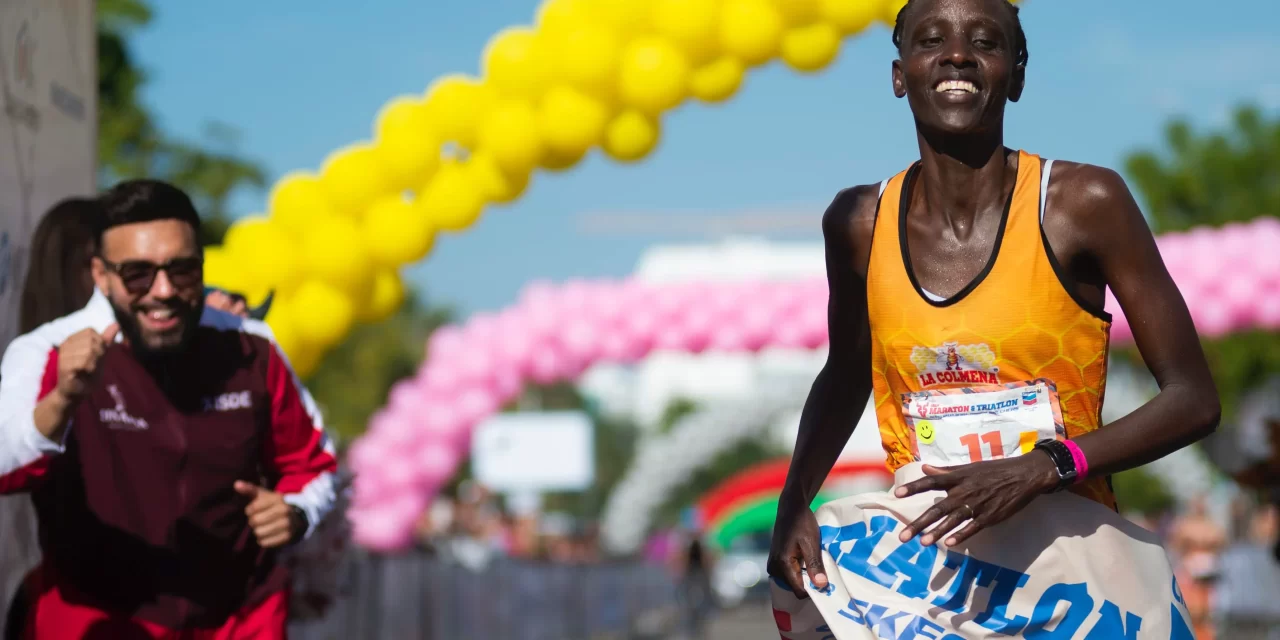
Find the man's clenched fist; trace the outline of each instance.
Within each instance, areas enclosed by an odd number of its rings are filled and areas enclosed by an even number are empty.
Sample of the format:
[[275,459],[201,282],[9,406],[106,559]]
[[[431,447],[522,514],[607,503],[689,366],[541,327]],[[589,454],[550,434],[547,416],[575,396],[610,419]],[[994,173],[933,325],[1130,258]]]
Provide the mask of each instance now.
[[113,324],[100,334],[91,328],[82,330],[70,336],[58,348],[58,377],[56,389],[62,396],[69,400],[78,399],[84,395],[99,373],[100,362],[108,346],[114,341],[119,330],[118,325]]
[[280,547],[302,538],[307,526],[305,519],[290,505],[284,501],[283,495],[248,482],[236,481],[234,488],[237,493],[251,499],[245,511],[260,546],[264,548]]

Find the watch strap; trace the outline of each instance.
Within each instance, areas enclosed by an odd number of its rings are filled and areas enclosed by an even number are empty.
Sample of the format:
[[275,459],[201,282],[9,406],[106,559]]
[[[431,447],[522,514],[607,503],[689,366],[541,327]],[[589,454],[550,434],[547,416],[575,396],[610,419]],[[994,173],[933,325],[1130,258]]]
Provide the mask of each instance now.
[[1035,449],[1043,451],[1053,460],[1059,476],[1059,483],[1051,492],[1060,491],[1074,483],[1079,474],[1073,457],[1069,448],[1062,442],[1055,439],[1039,440],[1034,446]]

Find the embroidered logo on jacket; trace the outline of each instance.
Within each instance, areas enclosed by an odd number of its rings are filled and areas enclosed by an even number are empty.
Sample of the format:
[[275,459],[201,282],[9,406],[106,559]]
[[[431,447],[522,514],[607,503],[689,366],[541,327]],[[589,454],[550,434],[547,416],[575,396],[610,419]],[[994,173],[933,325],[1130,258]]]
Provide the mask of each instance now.
[[207,397],[203,399],[203,410],[207,412],[222,412],[243,409],[248,409],[252,407],[252,398],[249,391],[230,392],[211,397]]
[[107,385],[107,390],[116,404],[113,408],[104,408],[99,410],[99,421],[109,428],[120,430],[139,431],[149,429],[147,420],[132,415],[127,412],[123,395],[115,384]]

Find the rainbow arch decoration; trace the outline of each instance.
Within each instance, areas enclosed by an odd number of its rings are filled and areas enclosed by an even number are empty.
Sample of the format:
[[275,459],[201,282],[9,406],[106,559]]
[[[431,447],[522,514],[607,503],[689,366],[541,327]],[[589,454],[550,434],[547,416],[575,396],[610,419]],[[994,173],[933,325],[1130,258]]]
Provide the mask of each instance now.
[[[727,548],[737,536],[745,533],[766,532],[772,529],[777,510],[779,496],[785,481],[791,458],[786,457],[759,464],[730,477],[699,499],[696,508],[708,540],[721,548]],[[880,482],[885,488],[892,484],[892,476],[882,460],[839,460],[829,475],[823,489],[812,505],[814,509],[828,501],[842,496],[831,490],[831,485],[844,481],[869,479]]]
[[[560,286],[537,282],[527,287],[518,303],[500,313],[474,315],[465,325],[447,327],[435,332],[427,344],[427,359],[416,377],[395,384],[386,407],[372,417],[367,434],[353,445],[349,458],[356,476],[351,516],[357,541],[370,548],[392,550],[409,544],[415,520],[460,464],[474,426],[515,397],[526,382],[546,383],[575,379],[595,362],[635,363],[654,350],[756,352],[766,348],[817,349],[827,344],[827,283],[818,280],[659,284],[636,281],[573,281]],[[1237,330],[1280,330],[1280,252],[1260,251],[1258,247],[1280,246],[1280,220],[1270,217],[1216,229],[1207,227],[1160,237],[1158,245],[1203,337],[1217,337]],[[1131,329],[1113,297],[1106,304],[1113,315],[1112,339],[1121,344],[1132,341]]]
[[438,234],[464,232],[490,207],[518,201],[538,171],[566,172],[595,150],[620,163],[639,163],[659,145],[664,115],[692,100],[712,106],[733,99],[750,71],[778,59],[798,73],[818,73],[838,57],[843,40],[880,23],[892,25],[906,0],[543,0],[531,25],[506,27],[490,39],[480,60],[480,75],[452,74],[435,79],[422,95],[402,95],[389,100],[377,114],[368,138],[331,152],[316,170],[289,172],[272,186],[265,213],[236,221],[221,245],[206,250],[206,278],[210,284],[245,293],[253,305],[276,292],[268,322],[296,370],[304,377],[314,370],[326,351],[342,341],[356,323],[381,321],[401,307],[405,292],[400,270],[429,256]]

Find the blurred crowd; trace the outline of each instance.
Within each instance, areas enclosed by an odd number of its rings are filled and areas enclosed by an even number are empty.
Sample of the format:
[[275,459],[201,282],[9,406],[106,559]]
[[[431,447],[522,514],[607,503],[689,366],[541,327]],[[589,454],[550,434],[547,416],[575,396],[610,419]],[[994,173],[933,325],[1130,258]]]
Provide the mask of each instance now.
[[1235,499],[1230,508],[1231,518],[1226,526],[1210,515],[1209,498],[1202,497],[1192,501],[1181,512],[1153,517],[1134,516],[1135,521],[1162,537],[1174,567],[1175,575],[1197,637],[1201,640],[1228,639],[1235,640],[1280,639],[1280,601],[1274,597],[1280,590],[1280,554],[1276,543],[1280,533],[1280,513],[1275,504],[1243,493]]
[[501,499],[485,487],[472,481],[464,481],[452,495],[441,496],[423,516],[416,531],[419,548],[477,570],[484,568],[491,559],[502,557],[567,564],[588,564],[600,562],[601,557],[597,524],[591,521],[561,513],[543,511],[537,499],[517,496]]

